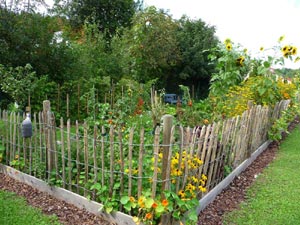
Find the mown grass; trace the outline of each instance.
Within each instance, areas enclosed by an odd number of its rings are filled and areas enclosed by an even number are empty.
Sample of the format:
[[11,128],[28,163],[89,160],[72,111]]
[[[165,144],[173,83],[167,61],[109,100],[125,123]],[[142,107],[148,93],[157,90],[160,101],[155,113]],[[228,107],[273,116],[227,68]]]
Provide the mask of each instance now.
[[258,225],[295,225],[300,224],[300,130],[298,125],[288,137],[283,142],[280,146],[279,151],[275,159],[258,177],[254,184],[247,193],[247,200],[241,204],[241,209],[229,213],[224,216],[224,224],[234,224],[241,225],[245,224]]
[[48,216],[43,214],[41,210],[32,207],[27,205],[25,199],[20,197],[13,193],[5,191],[0,190],[0,224],[7,225],[60,225],[56,216]]

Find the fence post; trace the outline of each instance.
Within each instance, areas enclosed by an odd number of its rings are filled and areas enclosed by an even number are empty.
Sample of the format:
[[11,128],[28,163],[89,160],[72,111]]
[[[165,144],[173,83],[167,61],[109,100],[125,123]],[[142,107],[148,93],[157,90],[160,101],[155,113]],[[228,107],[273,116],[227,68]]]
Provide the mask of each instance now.
[[55,122],[53,113],[51,111],[50,102],[49,100],[45,100],[44,102],[43,100],[43,116],[44,120],[43,122],[44,126],[44,130],[46,143],[46,159],[47,164],[46,167],[46,171],[48,174],[48,180],[50,179],[51,175],[51,171],[54,169],[55,165],[55,154],[53,146],[53,138],[55,138],[53,134],[52,130],[55,129],[54,124],[55,126]]
[[168,170],[169,160],[169,155],[170,143],[171,131],[173,123],[173,116],[167,114],[162,117],[163,123],[163,152],[162,171],[162,181],[163,179],[162,187],[162,191],[163,191],[169,188],[168,182],[171,182],[167,180],[168,176],[167,174]]
[[[170,181],[170,168],[169,170],[170,164],[169,157],[170,151],[170,147],[171,141],[170,143],[171,136],[171,132],[173,124],[173,116],[167,114],[162,117],[163,123],[163,149],[162,170],[162,198],[165,198],[164,194],[164,190],[168,190],[170,187],[169,183]],[[171,225],[172,223],[171,214],[166,214],[168,215],[163,215],[161,219],[161,224],[167,225]]]

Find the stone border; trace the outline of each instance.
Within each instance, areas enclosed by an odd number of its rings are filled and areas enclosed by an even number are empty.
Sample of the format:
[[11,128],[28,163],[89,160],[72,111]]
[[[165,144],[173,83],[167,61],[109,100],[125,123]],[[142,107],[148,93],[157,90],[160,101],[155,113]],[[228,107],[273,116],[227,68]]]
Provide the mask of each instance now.
[[99,211],[103,206],[103,205],[94,201],[89,200],[84,197],[72,192],[62,188],[53,186],[49,186],[46,182],[24,173],[17,170],[11,167],[4,165],[0,163],[0,172],[9,176],[19,181],[27,184],[33,187],[42,192],[45,192],[54,197],[60,200],[62,200],[79,208],[84,209],[92,213],[103,217],[110,222],[114,224],[123,225],[135,225],[135,224],[131,216],[120,212],[116,212],[111,214],[104,213]]
[[202,198],[199,201],[199,205],[197,209],[197,213],[200,214],[200,212],[206,208],[226,187],[228,187],[235,177],[239,176],[259,155],[266,149],[272,141],[269,140],[262,144],[256,151],[251,154],[250,158],[247,159],[236,168],[216,186],[210,191]]

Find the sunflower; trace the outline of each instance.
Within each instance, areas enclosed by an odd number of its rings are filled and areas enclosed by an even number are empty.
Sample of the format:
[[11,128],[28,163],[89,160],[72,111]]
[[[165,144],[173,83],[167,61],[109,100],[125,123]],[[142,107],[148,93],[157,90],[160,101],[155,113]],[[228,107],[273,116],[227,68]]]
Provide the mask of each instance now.
[[297,55],[297,49],[294,45],[291,50],[291,54],[293,55]]
[[231,43],[227,43],[226,45],[226,49],[229,51],[233,50],[232,49],[232,44]]
[[245,57],[244,56],[240,56],[236,61],[238,66],[243,66],[244,60],[245,62]]

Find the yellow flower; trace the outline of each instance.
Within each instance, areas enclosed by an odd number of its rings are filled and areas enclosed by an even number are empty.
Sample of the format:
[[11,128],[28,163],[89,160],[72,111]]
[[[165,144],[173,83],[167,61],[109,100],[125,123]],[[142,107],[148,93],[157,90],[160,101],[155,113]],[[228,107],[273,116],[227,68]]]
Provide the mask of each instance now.
[[198,179],[194,176],[191,177],[193,178],[191,178],[194,183],[198,183]]
[[178,194],[180,198],[185,198],[185,192],[183,190],[179,190]]
[[296,55],[297,53],[297,48],[293,46],[291,52],[292,55]]
[[203,174],[202,173],[201,179],[205,181],[207,180],[207,176]]
[[19,155],[17,154],[15,157],[16,160],[19,159]]
[[203,193],[207,191],[205,187],[201,186],[199,186],[198,189]]
[[176,170],[172,170],[171,174],[174,176],[181,176],[183,172],[179,169],[174,169]]
[[238,66],[243,66],[244,60],[245,62],[245,57],[244,56],[240,56],[236,61]]
[[282,48],[282,52],[288,52],[289,50],[289,46],[285,46]]
[[135,202],[135,199],[132,195],[130,198],[130,202]]
[[232,49],[232,44],[231,43],[227,43],[226,45],[226,49],[229,51],[233,50]]
[[198,165],[202,165],[203,163],[203,161],[197,157],[194,158],[194,163],[195,161]]
[[231,43],[231,40],[228,38],[226,38],[224,42],[226,45]]
[[132,218],[135,224],[138,225],[140,224],[140,221],[138,217],[135,216]]
[[135,174],[133,175],[138,174],[138,168],[134,168],[136,169],[133,169],[132,174]]
[[144,208],[145,206],[145,201],[144,203],[145,199],[142,195],[138,200],[138,204],[140,208]]

